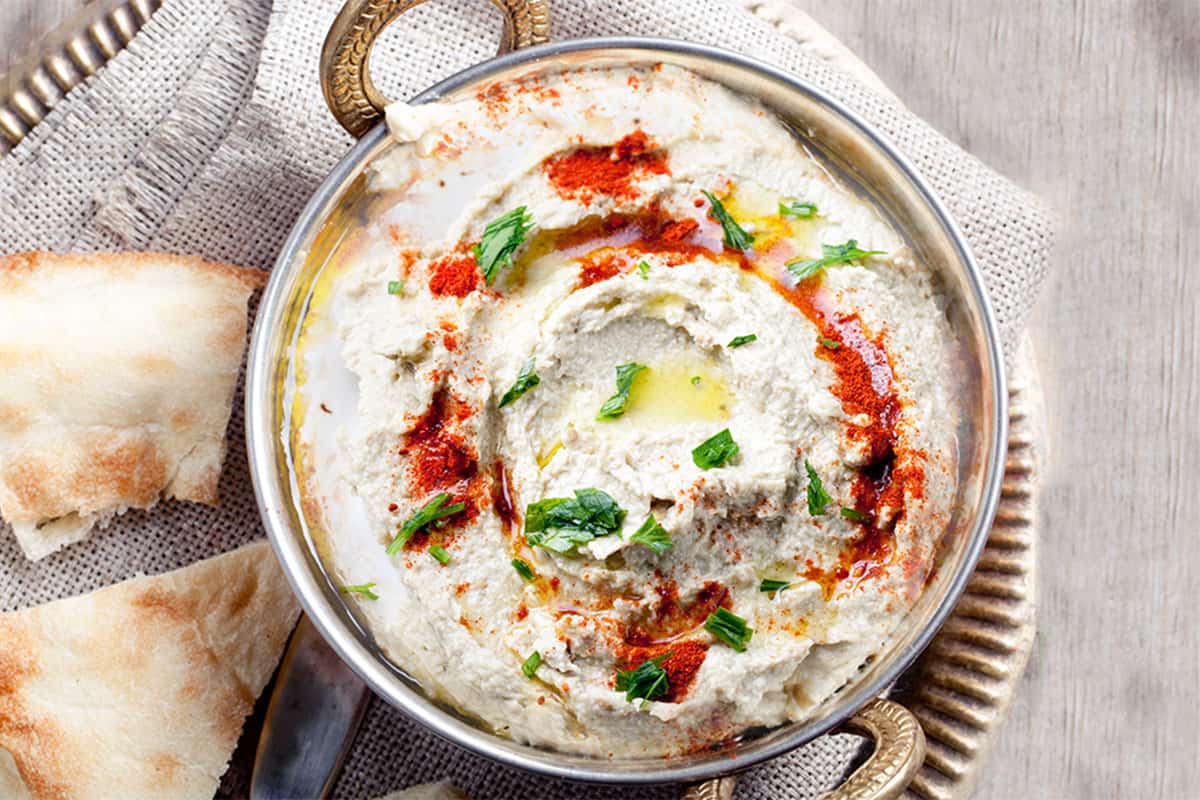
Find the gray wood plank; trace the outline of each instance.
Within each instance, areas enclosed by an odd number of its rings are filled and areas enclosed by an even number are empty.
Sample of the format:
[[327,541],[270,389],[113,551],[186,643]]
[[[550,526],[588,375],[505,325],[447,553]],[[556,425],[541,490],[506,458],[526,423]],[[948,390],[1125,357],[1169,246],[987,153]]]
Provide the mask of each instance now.
[[0,83],[11,68],[19,64],[30,52],[30,46],[85,4],[86,0],[3,0],[0,4],[0,48]]
[[815,16],[870,64],[908,105],[978,156],[1053,202],[1063,218],[1060,245],[1032,327],[1042,368],[1051,438],[1041,559],[1040,632],[1027,679],[977,794],[981,798],[1200,797],[1200,627],[1193,615],[1200,558],[1200,374],[1200,292],[1195,260],[1200,244],[1200,4],[1194,0],[1124,2],[957,0],[844,0],[812,9]]

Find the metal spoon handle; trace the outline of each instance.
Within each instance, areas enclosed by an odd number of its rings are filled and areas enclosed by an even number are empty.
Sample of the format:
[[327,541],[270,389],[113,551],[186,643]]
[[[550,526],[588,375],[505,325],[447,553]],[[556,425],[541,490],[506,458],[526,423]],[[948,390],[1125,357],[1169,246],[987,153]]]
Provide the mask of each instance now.
[[369,689],[328,646],[306,616],[302,616],[290,642],[279,670],[258,745],[250,792],[251,800],[293,800],[297,798],[325,798],[330,791],[353,741],[370,696]]

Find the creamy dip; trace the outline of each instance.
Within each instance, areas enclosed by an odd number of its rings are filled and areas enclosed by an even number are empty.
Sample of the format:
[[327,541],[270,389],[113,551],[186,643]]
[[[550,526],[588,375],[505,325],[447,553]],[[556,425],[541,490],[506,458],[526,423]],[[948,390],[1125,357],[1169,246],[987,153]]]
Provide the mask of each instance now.
[[471,98],[387,110],[394,145],[370,167],[370,217],[320,277],[297,348],[295,452],[308,521],[321,531],[326,562],[385,652],[433,694],[516,740],[565,751],[612,757],[668,755],[718,745],[750,728],[803,719],[856,676],[919,596],[949,515],[956,475],[950,331],[932,276],[870,202],[834,177],[780,121],[759,104],[683,70],[664,68],[581,71],[490,88]]

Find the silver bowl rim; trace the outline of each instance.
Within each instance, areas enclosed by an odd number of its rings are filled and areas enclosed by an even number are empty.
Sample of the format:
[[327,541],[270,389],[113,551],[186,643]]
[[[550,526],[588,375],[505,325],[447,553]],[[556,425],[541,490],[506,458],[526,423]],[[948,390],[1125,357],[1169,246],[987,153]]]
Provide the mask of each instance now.
[[279,491],[275,469],[276,432],[272,427],[271,381],[276,365],[268,351],[272,332],[283,322],[281,305],[289,266],[298,262],[301,244],[325,208],[370,151],[386,136],[386,123],[381,122],[359,140],[330,171],[297,218],[277,258],[261,300],[249,350],[245,398],[246,435],[249,466],[261,517],[276,555],[304,610],[339,657],[380,696],[431,732],[478,755],[524,771],[570,781],[629,786],[700,781],[744,770],[793,750],[842,724],[867,702],[888,689],[926,647],[956,605],[983,550],[999,501],[1007,448],[1007,381],[998,328],[981,272],[960,229],[935,192],[903,153],[861,116],[824,91],[786,71],[753,58],[717,47],[658,37],[617,36],[582,38],[530,47],[480,62],[440,81],[408,101],[415,104],[432,101],[468,85],[479,83],[506,69],[565,54],[586,51],[642,50],[681,54],[754,71],[816,101],[844,119],[891,160],[929,206],[953,244],[960,264],[965,267],[972,297],[980,312],[987,348],[987,366],[995,378],[991,395],[993,440],[989,443],[978,511],[965,546],[964,557],[943,598],[922,629],[879,675],[846,691],[838,709],[800,725],[794,732],[747,755],[714,752],[711,758],[684,766],[666,766],[633,772],[606,769],[604,760],[595,759],[595,766],[552,764],[546,757],[567,756],[509,740],[476,727],[437,706],[430,699],[400,682],[391,670],[362,645],[323,598],[320,585],[307,568],[305,550],[292,532],[286,509],[290,501]]

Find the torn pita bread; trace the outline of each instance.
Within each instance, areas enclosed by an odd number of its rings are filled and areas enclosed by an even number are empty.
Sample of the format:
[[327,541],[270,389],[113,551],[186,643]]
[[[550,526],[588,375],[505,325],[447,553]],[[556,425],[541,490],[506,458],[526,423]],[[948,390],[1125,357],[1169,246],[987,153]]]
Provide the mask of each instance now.
[[92,527],[130,508],[150,508],[161,496],[214,504],[224,452],[225,432],[245,342],[248,296],[267,279],[263,271],[179,256],[147,253],[71,255],[32,253],[0,258],[0,515],[10,523],[28,558],[37,559],[87,537]]
[[162,575],[133,579],[99,591],[0,616],[0,756],[0,787],[18,787],[36,800],[80,800],[96,798],[212,798],[239,737],[243,722],[273,671],[298,614],[298,606],[266,541]]
[[470,800],[463,792],[448,782],[443,781],[436,783],[415,785],[392,793],[378,800]]

